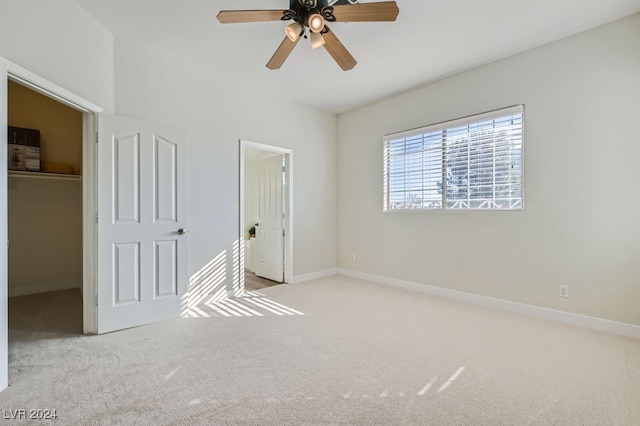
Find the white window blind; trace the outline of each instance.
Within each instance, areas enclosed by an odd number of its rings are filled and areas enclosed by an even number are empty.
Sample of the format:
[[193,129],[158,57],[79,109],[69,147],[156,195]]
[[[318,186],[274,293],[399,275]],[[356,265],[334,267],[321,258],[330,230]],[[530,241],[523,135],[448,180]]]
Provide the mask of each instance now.
[[444,210],[477,209],[519,210],[523,208],[523,141],[524,105],[512,107],[386,136],[384,140],[384,211],[421,210]]

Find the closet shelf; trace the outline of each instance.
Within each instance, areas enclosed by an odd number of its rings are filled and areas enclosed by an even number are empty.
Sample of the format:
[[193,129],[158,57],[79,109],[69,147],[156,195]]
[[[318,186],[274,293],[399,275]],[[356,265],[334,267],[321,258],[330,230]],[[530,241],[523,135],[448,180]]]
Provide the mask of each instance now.
[[9,170],[7,176],[17,178],[40,179],[57,180],[76,181],[80,182],[83,178],[79,175],[67,174],[49,173],[39,172],[19,171]]

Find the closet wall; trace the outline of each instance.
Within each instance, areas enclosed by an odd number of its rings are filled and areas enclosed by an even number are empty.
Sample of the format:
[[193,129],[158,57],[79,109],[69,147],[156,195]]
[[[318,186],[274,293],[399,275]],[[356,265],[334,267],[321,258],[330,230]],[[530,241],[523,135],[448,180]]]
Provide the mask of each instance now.
[[[12,176],[9,171],[8,186],[9,256],[9,297],[72,288],[82,288],[82,185],[80,180],[68,180],[52,179],[47,176],[37,178]],[[82,168],[82,113],[77,111],[13,82],[9,82],[9,108],[8,121],[10,126],[41,130],[41,163],[71,165],[74,174],[80,175]]]

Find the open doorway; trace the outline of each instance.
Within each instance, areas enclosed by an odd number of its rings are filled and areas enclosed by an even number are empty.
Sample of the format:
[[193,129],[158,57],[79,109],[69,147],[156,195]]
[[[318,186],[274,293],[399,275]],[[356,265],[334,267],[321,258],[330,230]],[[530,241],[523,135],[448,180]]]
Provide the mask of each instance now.
[[[10,191],[22,191],[26,185],[21,183],[16,185],[15,180],[28,179],[39,179],[35,174],[25,177],[9,176],[8,138],[9,98],[9,85],[14,83],[73,109],[81,113],[81,166],[77,173],[58,173],[72,175],[63,177],[57,183],[80,186],[81,207],[79,233],[82,241],[80,283],[75,285],[81,287],[82,293],[80,303],[82,316],[80,320],[76,317],[74,324],[82,324],[80,332],[95,333],[97,329],[96,300],[97,266],[96,250],[97,232],[95,221],[97,205],[96,176],[96,153],[95,142],[97,113],[103,112],[101,108],[33,73],[0,57],[0,130],[0,147],[4,147],[0,152],[0,239],[9,240],[9,203]],[[0,391],[7,387],[9,376],[8,372],[9,332],[8,316],[9,296],[9,248],[3,244],[0,248],[0,255],[5,261],[0,263]],[[58,308],[63,309],[68,300],[64,297],[53,304]],[[31,291],[36,290],[38,286],[36,282],[30,282]],[[48,181],[51,176],[41,178],[50,186],[55,184]],[[77,314],[78,299],[73,303]],[[74,228],[68,232],[77,232],[78,228]],[[41,195],[48,192],[41,189]],[[64,285],[59,281],[58,286]],[[77,330],[77,325],[72,326]],[[77,197],[77,187],[75,193]]]
[[251,291],[283,283],[291,283],[292,269],[292,228],[291,213],[292,151],[278,147],[245,141],[240,141],[241,162],[240,173],[240,244],[242,248],[240,259],[241,283],[242,291]]
[[9,245],[8,254],[9,340],[19,340],[19,336],[38,336],[40,332],[58,331],[67,334],[82,334],[83,222],[82,164],[83,160],[83,113],[13,81],[8,81],[8,196],[7,201]]

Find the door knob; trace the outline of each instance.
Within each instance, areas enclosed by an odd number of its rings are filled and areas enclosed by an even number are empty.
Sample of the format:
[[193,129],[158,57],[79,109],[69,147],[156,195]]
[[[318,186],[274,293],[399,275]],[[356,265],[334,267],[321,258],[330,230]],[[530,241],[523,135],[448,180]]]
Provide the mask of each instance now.
[[174,232],[175,233],[179,235],[183,235],[186,234],[187,231],[183,228],[181,228]]

